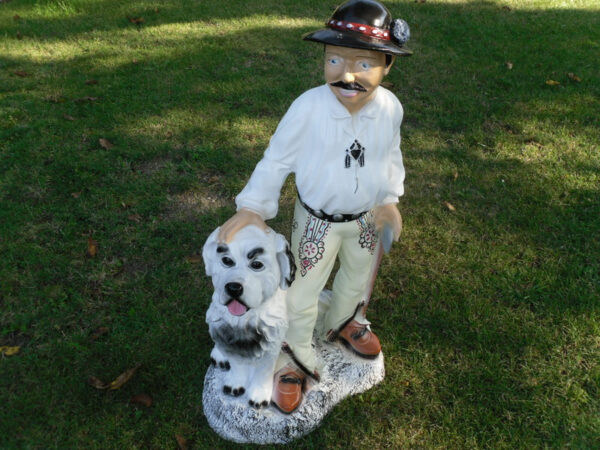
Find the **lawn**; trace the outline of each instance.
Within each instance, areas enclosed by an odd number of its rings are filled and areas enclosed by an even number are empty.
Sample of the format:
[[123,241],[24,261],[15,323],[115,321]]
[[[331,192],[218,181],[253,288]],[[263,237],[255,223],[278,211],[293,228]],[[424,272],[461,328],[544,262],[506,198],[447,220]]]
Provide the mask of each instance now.
[[[0,347],[19,347],[17,355],[0,354],[0,448],[177,448],[177,435],[192,448],[228,448],[232,446],[213,433],[202,414],[201,395],[211,344],[204,318],[212,290],[198,255],[208,234],[235,211],[233,199],[244,185],[287,107],[304,91],[322,83],[322,48],[299,37],[323,24],[337,2],[278,0],[131,0],[0,0]],[[402,148],[407,172],[405,195],[400,202],[405,228],[400,241],[383,260],[369,317],[383,344],[387,376],[382,384],[339,405],[315,432],[293,444],[294,448],[591,448],[600,446],[600,12],[597,0],[395,1],[385,4],[411,25],[413,57],[398,59],[386,81],[405,107]],[[280,215],[269,224],[289,236],[294,195],[293,180],[288,180],[282,194]],[[138,371],[119,390],[97,390],[86,381],[91,375],[108,382],[140,363]],[[130,400],[141,393],[153,399],[149,408]]]

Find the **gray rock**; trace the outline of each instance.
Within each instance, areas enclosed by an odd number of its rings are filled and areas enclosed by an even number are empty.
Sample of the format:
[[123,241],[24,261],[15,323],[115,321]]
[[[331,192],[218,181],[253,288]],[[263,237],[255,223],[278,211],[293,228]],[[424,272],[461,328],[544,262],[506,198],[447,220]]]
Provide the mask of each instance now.
[[288,443],[307,434],[316,428],[335,405],[348,396],[364,392],[383,380],[385,374],[383,353],[373,360],[367,360],[357,357],[338,343],[328,343],[314,337],[313,342],[316,352],[321,381],[310,388],[299,408],[291,414],[287,415],[280,412],[272,405],[259,410],[249,407],[246,395],[235,397],[223,394],[221,385],[216,374],[221,369],[211,366],[206,373],[203,394],[203,410],[210,426],[224,439],[240,443],[266,444],[271,443]]

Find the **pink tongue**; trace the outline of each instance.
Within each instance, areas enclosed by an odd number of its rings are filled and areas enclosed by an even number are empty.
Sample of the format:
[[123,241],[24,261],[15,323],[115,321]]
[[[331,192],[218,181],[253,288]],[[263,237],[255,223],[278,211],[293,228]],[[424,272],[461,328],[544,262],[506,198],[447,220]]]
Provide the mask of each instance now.
[[238,301],[234,299],[227,305],[228,310],[231,314],[235,316],[239,316],[243,314],[247,311],[248,308],[244,305]]

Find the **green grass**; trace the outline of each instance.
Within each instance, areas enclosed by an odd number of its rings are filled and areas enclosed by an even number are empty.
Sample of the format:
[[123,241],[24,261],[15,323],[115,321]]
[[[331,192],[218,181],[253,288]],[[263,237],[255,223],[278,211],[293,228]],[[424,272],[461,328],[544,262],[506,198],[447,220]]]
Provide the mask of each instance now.
[[[196,448],[231,447],[211,431],[202,413],[201,392],[211,344],[203,318],[212,292],[202,266],[186,258],[199,252],[208,234],[234,212],[233,198],[244,185],[283,113],[300,93],[322,82],[321,47],[300,40],[300,35],[323,24],[336,2],[277,0],[223,1],[14,0],[0,3],[0,345],[22,346],[19,355],[0,358],[0,448],[176,448],[175,434],[183,436]],[[315,432],[293,445],[298,448],[447,448],[598,447],[600,443],[600,63],[600,9],[594,0],[426,1],[388,1],[388,7],[411,24],[413,57],[398,60],[387,79],[405,107],[402,147],[407,170],[406,193],[400,204],[406,226],[402,237],[382,264],[370,317],[385,349],[387,376],[383,384],[338,406]],[[132,380],[116,392],[100,392],[85,384],[89,374],[109,381],[138,362],[143,364]],[[294,193],[291,181],[283,189],[281,215],[270,224],[288,235]],[[145,392],[155,399],[150,409],[132,407],[130,397]],[[98,256],[86,257],[89,236],[98,242]],[[93,334],[101,326],[110,331],[94,341]],[[98,139],[108,139],[115,147],[106,151]],[[136,26],[127,17],[144,17]]]

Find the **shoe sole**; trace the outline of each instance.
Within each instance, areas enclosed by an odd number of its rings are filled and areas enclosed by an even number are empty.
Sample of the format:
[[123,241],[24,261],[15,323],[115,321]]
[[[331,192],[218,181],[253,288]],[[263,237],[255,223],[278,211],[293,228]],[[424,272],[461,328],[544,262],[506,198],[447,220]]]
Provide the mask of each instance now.
[[346,339],[340,336],[338,336],[338,340],[344,344],[344,346],[350,350],[357,355],[365,359],[369,359],[372,360],[377,358],[381,351],[380,350],[377,354],[371,355],[361,353],[354,348]]

